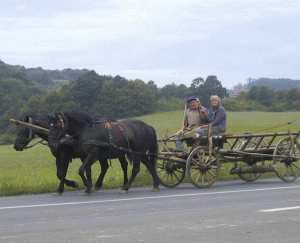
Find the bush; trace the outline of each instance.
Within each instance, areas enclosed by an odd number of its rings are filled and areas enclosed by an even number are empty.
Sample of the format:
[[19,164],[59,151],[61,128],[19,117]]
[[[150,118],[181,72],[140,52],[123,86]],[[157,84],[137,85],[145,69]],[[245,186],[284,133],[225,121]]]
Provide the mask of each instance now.
[[0,145],[4,145],[13,144],[15,139],[15,136],[14,136],[7,134],[2,134],[4,135],[0,135]]
[[156,112],[171,111],[178,110],[182,110],[184,109],[186,100],[184,99],[174,98],[170,98],[172,99],[159,99],[156,104]]

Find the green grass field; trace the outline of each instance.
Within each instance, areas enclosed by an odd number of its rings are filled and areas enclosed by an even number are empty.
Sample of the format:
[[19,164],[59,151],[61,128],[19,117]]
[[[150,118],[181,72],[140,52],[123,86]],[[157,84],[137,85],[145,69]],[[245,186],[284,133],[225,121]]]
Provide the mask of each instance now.
[[[1,146],[0,153],[0,196],[53,192],[57,189],[59,182],[56,176],[56,172],[55,159],[52,155],[48,147],[43,145],[38,145],[30,149],[20,152],[15,151],[12,145]],[[292,131],[300,131],[300,126],[299,113],[295,112],[277,113],[249,112],[228,112],[227,130],[227,134],[241,134],[247,132],[256,133],[285,132],[289,129]],[[157,132],[158,138],[163,138],[167,130],[169,137],[180,128],[182,123],[182,111],[169,112],[159,113],[141,117],[137,117],[155,128]],[[103,188],[121,188],[123,180],[123,174],[118,160],[113,160],[104,181]],[[151,175],[146,170],[143,165],[140,172],[136,178],[132,186],[135,187],[149,185],[153,184]],[[84,189],[81,179],[78,174],[78,169],[81,163],[77,158],[70,164],[67,178],[74,180],[80,185],[80,189]],[[232,166],[229,163],[222,165],[221,175],[217,179],[222,180],[235,179],[239,177],[230,175],[228,172]],[[94,182],[100,173],[100,166],[98,161],[92,166],[93,178]],[[296,121],[288,125],[281,126],[292,121]],[[132,167],[130,165],[129,170],[130,177]],[[70,188],[65,186],[65,190],[73,190]],[[274,176],[274,173],[269,173],[270,174],[265,176]]]

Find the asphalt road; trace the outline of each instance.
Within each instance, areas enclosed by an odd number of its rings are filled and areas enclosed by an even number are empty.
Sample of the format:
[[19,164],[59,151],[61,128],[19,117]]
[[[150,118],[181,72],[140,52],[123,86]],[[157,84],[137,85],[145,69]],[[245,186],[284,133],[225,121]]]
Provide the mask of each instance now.
[[83,191],[66,192],[61,196],[53,196],[49,194],[7,197],[0,198],[0,242],[88,242],[205,242],[209,243],[222,242],[295,242],[300,243],[300,180],[290,184],[282,182],[278,177],[273,179],[263,179],[248,183],[242,181],[218,182],[208,189],[202,190],[188,184],[184,184],[172,189],[161,188],[161,192],[152,192],[150,187],[129,189],[129,195],[120,195],[118,190],[102,190],[90,196],[83,196]]

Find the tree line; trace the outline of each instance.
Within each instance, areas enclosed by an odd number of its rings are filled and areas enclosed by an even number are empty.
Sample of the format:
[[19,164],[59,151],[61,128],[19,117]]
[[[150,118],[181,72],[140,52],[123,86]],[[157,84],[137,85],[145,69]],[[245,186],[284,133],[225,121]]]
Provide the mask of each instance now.
[[[158,89],[154,81],[145,82],[138,79],[132,81],[118,75],[114,77],[106,75],[99,75],[95,71],[81,70],[74,70],[52,71],[39,68],[33,69],[27,69],[21,66],[16,66],[8,65],[0,61],[0,144],[11,142],[11,138],[10,134],[16,134],[16,126],[10,123],[10,118],[19,119],[25,115],[41,113],[46,114],[51,114],[58,112],[76,110],[83,111],[95,117],[100,117],[107,116],[119,119],[135,117],[156,112],[183,109],[186,99],[193,94],[203,98],[202,104],[206,106],[209,104],[209,95],[217,94],[222,98],[227,97],[227,89],[223,88],[221,83],[216,76],[208,76],[205,80],[201,78],[196,78],[190,87],[183,84],[179,85],[171,84]],[[56,80],[64,80],[69,81],[58,86]]]
[[[183,109],[187,98],[194,94],[200,98],[203,106],[210,108],[210,95],[217,95],[222,99],[222,103],[227,111],[294,111],[300,109],[300,90],[295,88],[287,90],[275,90],[264,85],[252,86],[248,93],[242,93],[236,97],[229,98],[227,89],[223,87],[217,77],[212,75],[206,78],[198,77],[194,79],[189,87],[184,84],[177,85],[173,83],[160,88],[151,80],[147,82],[138,79],[130,80],[120,76],[99,75],[95,71],[66,69],[62,71],[56,70],[44,70],[40,68],[27,69],[21,66],[8,65],[0,60],[0,144],[12,143],[17,127],[9,122],[11,118],[18,119],[30,114],[51,114],[58,112],[77,110],[85,112],[95,117],[102,117],[107,116],[118,119],[134,117],[159,112]],[[65,81],[61,83],[57,81]]]
[[228,111],[258,111],[273,112],[296,111],[300,111],[300,89],[295,88],[287,90],[279,90],[277,91],[269,87],[262,85],[251,87],[248,93],[241,92],[237,97],[234,97],[229,99],[225,99],[221,102]]
[[260,78],[256,79],[248,78],[246,84],[244,84],[240,83],[233,87],[234,90],[239,89],[244,89],[249,90],[254,86],[266,86],[272,89],[277,91],[281,90],[298,89],[300,88],[300,80],[295,80],[283,78],[276,79],[266,78]]

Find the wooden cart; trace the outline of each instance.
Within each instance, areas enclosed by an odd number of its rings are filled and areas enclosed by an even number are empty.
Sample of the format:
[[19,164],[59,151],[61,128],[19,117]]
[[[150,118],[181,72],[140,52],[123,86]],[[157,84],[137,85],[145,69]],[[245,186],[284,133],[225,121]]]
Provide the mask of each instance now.
[[259,178],[262,173],[271,172],[275,172],[280,179],[285,182],[294,182],[300,175],[300,143],[299,145],[300,132],[283,132],[281,133],[274,133],[252,134],[231,135],[211,136],[195,138],[189,151],[178,152],[168,146],[172,142],[168,139],[159,140],[160,145],[164,148],[159,152],[156,169],[161,185],[171,188],[180,184],[184,179],[186,174],[189,181],[195,186],[199,188],[206,188],[212,185],[217,180],[222,164],[228,162],[233,162],[233,166],[230,171],[230,174],[237,174],[243,181],[252,182]]

